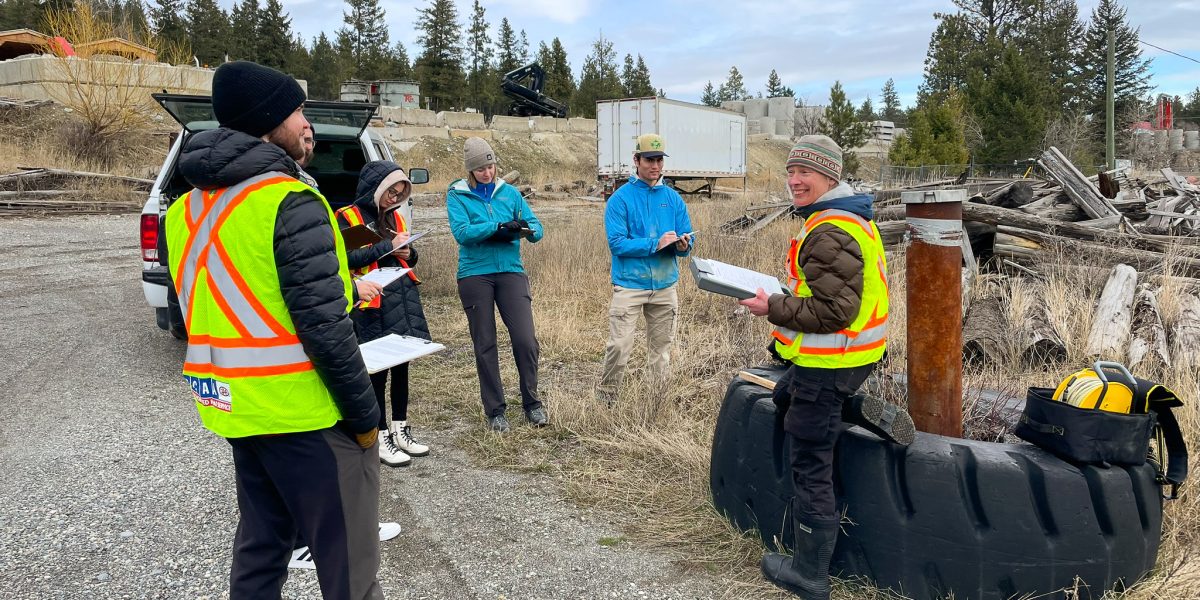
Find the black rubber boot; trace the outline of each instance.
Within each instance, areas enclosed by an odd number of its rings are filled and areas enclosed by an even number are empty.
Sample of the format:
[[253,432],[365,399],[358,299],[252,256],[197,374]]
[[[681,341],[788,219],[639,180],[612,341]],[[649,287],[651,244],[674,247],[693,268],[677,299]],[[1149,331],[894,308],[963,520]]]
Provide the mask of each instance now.
[[901,407],[887,402],[880,398],[863,394],[855,394],[844,402],[842,418],[845,423],[859,426],[884,439],[903,446],[911,444],[915,438],[915,426],[910,415]]
[[802,522],[801,518],[793,517],[794,536],[793,555],[789,556],[777,553],[766,553],[761,562],[761,569],[765,577],[774,584],[791,592],[805,600],[829,600],[831,593],[829,568],[840,527],[839,520],[813,520],[810,525]]

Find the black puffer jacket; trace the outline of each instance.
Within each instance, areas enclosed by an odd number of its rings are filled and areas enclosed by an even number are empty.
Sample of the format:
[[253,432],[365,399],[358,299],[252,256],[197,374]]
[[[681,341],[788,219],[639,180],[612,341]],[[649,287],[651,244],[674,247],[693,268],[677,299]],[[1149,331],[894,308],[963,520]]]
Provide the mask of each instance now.
[[[408,276],[397,279],[386,287],[380,301],[380,308],[354,309],[351,313],[360,341],[368,341],[393,333],[431,339],[427,322],[422,306],[418,287]],[[374,161],[364,166],[361,172],[357,190],[358,199],[354,203],[361,213],[364,223],[370,225],[382,234],[387,228],[378,226],[379,209],[374,199],[374,191],[386,177],[401,167],[390,161]],[[417,249],[410,244],[411,255],[407,261],[401,261],[390,253],[394,250],[391,235],[385,235],[385,239],[370,246],[348,250],[347,255],[351,269],[362,268],[376,261],[381,267],[416,266],[418,259]],[[349,224],[340,210],[338,216],[339,226],[345,229]]]
[[[283,297],[299,338],[318,373],[331,392],[342,416],[344,426],[354,433],[364,433],[376,429],[379,417],[375,395],[358,347],[353,325],[346,312],[347,303],[334,244],[334,235],[325,203],[311,192],[288,193],[279,207],[274,226],[274,254]],[[253,176],[268,172],[279,172],[295,177],[299,170],[297,164],[279,147],[243,133],[222,128],[200,133],[188,140],[179,159],[179,171],[193,188],[209,189],[231,186]]]

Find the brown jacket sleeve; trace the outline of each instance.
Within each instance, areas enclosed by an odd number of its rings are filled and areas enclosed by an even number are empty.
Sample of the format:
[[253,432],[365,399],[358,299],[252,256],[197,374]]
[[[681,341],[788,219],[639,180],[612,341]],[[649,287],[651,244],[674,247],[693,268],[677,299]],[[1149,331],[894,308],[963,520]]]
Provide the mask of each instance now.
[[849,234],[831,223],[816,227],[805,240],[800,250],[798,260],[813,296],[804,298],[776,293],[769,298],[768,320],[773,324],[804,333],[832,333],[849,326],[858,314],[862,302],[864,261],[859,243]]

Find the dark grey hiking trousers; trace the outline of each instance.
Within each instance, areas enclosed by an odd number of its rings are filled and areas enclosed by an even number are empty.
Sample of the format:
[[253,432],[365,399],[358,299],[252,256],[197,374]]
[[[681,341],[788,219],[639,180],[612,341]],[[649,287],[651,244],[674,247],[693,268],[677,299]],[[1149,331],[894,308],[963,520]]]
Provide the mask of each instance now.
[[506,404],[499,365],[495,314],[497,308],[508,331],[518,372],[523,409],[527,411],[542,407],[537,390],[539,346],[534,330],[529,280],[524,273],[498,273],[466,277],[458,281],[458,292],[467,317],[474,350],[485,416],[490,417],[505,414]]
[[380,558],[378,534],[379,461],[377,448],[363,449],[347,433],[336,427],[316,431],[229,439],[233,454],[240,517],[234,542],[230,586],[230,600],[278,598],[287,576],[287,567],[296,537],[301,534],[310,546],[324,600],[383,599],[377,576]]

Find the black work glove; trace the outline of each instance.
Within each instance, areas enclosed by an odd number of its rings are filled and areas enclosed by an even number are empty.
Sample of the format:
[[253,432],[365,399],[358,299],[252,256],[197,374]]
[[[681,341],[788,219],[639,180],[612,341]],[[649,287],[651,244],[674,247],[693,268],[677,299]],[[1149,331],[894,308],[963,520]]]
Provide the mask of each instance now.
[[501,242],[510,242],[518,238],[520,234],[520,226],[515,220],[499,224],[497,230],[488,239],[488,241]]
[[520,228],[528,229],[532,229],[531,228],[528,222],[524,219],[518,219],[515,221],[519,224]]

